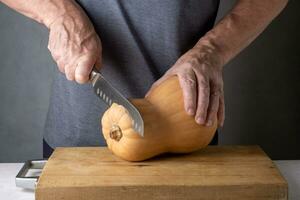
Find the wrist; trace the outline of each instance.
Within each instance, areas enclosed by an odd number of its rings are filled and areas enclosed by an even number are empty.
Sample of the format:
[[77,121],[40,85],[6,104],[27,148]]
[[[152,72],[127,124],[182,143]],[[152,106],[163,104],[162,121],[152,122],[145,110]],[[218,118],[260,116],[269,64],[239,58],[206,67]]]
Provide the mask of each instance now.
[[227,62],[227,60],[224,54],[222,49],[221,49],[216,41],[213,37],[204,36],[199,40],[193,48],[194,49],[198,52],[199,52],[199,56],[205,58],[209,59],[211,63],[213,61],[212,65],[217,67],[219,68],[223,68],[223,67]]
[[71,13],[69,12],[58,16],[49,23],[47,27],[51,30],[55,28],[62,27],[63,27],[69,31],[70,31],[74,33],[80,33],[85,34],[90,32],[94,32],[94,29],[92,24],[89,20],[87,16],[84,15],[84,13],[78,14],[80,13]]
[[74,18],[79,17],[83,11],[81,9],[74,0],[62,0],[64,1],[58,0],[49,0],[44,3],[40,9],[40,13],[41,13],[39,21],[43,24],[48,28],[50,29],[50,27],[54,22],[63,20],[69,16],[74,16]]

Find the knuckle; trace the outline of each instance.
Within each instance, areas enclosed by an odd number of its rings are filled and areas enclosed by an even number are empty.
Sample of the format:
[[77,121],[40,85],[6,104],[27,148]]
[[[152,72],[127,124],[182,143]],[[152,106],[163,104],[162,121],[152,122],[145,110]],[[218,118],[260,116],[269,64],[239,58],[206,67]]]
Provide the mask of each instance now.
[[[200,85],[200,91],[202,94],[203,95],[206,97],[208,97],[210,95],[210,91],[209,87],[201,87]],[[201,98],[204,99],[206,98]]]
[[214,73],[212,76],[212,80],[214,84],[215,85],[219,87],[223,87],[223,81],[222,74],[218,73]]
[[51,53],[51,55],[56,62],[58,62],[60,59],[60,55],[54,51],[50,51]]
[[195,56],[193,56],[187,61],[188,65],[189,63],[191,67],[195,67],[200,65],[201,61],[201,59]]
[[221,92],[220,90],[215,90],[211,92],[211,97],[216,98],[220,96]]
[[214,86],[214,90],[216,90],[220,92],[224,91],[223,90],[223,82],[217,81],[214,83],[215,88]]
[[200,98],[198,103],[199,105],[199,110],[205,110],[207,107],[208,103],[208,99],[204,98]]
[[211,94],[209,94],[213,97],[218,97],[222,95],[223,93],[223,88],[218,82],[216,85],[215,83],[213,87],[211,87]]
[[183,76],[182,78],[181,76],[181,79],[185,86],[186,85],[188,87],[190,87],[195,88],[196,86],[196,80],[192,79],[192,78],[187,76]]
[[200,78],[199,81],[199,85],[201,89],[206,90],[204,89],[208,90],[207,89],[209,90],[210,86],[209,87],[209,82],[203,78]]

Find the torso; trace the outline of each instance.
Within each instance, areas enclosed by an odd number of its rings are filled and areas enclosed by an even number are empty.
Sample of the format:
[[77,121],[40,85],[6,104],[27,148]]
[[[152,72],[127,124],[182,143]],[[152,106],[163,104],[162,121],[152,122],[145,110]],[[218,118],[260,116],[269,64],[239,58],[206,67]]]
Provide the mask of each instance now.
[[[103,67],[101,71],[106,78],[108,80],[127,97],[143,97],[154,81],[163,75],[167,69],[171,67],[181,55],[189,49],[209,30],[213,27],[214,21],[218,10],[219,0],[149,0],[145,1],[129,0],[124,1],[110,0],[82,0],[78,3],[85,9],[102,41],[103,49]],[[46,140],[52,147],[63,146],[86,146],[105,145],[104,140],[101,133],[101,129],[99,120],[106,107],[94,94],[90,85],[78,85],[75,83],[67,81],[63,75],[58,72],[54,82],[50,106],[46,124],[44,136]]]

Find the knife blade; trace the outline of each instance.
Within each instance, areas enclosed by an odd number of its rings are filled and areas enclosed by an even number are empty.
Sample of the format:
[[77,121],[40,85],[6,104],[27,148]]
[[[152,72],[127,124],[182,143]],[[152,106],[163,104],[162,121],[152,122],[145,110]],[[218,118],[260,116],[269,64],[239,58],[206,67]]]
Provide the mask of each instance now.
[[125,107],[129,113],[132,119],[132,125],[134,129],[139,135],[143,137],[144,135],[144,123],[142,118],[139,112],[134,105],[129,102],[124,96],[107,81],[105,79],[98,71],[94,68],[91,73],[91,80],[94,91],[99,98],[103,101],[109,106],[110,106],[114,103],[116,103]]

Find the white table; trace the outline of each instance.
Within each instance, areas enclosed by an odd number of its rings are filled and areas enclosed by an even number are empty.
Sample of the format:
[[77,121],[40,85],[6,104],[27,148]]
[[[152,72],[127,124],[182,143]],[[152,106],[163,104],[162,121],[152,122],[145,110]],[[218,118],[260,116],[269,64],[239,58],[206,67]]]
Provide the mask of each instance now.
[[[34,200],[34,191],[22,189],[15,186],[15,177],[18,172],[23,164],[19,163],[0,163],[0,200]],[[275,161],[276,165],[277,165],[281,172],[288,182],[289,186],[289,200],[300,200],[300,160],[296,160],[292,161]]]

